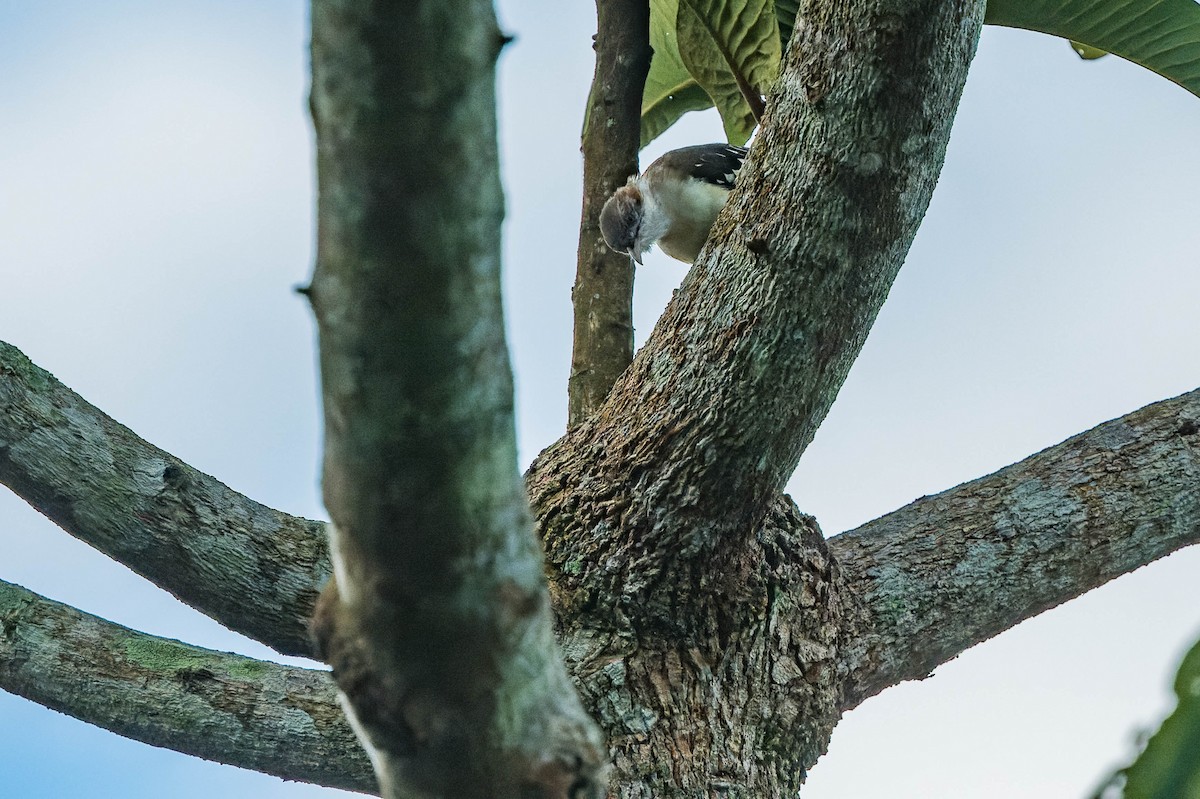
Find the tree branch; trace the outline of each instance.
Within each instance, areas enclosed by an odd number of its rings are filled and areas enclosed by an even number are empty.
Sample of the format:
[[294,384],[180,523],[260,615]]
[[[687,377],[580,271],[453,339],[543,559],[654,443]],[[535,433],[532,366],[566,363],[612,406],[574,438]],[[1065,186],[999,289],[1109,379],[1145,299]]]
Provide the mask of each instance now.
[[830,540],[830,548],[872,616],[873,624],[862,641],[865,651],[847,701],[849,707],[897,682],[927,676],[936,665],[1024,620],[1200,539],[1200,394],[1199,390],[1146,407],[1101,425],[998,472],[912,504]]
[[600,234],[598,215],[607,197],[631,175],[638,172],[642,98],[651,58],[649,39],[649,3],[645,0],[597,0],[596,66],[587,107],[582,142],[584,185],[576,279],[572,294],[574,309],[574,337],[571,375],[568,384],[570,426],[590,416],[601,403],[620,374],[628,367],[633,355],[632,299],[635,266],[628,256],[608,249]]
[[137,741],[284,778],[361,792],[377,790],[367,759],[339,709],[333,684],[326,672],[295,668],[205,649],[137,632],[50,600],[0,580],[0,688]]
[[664,559],[754,531],[823,420],[896,276],[928,203],[944,157],[950,126],[982,22],[983,2],[808,3],[804,6],[770,108],[731,198],[706,245],[647,342],[598,412],[541,455],[530,472],[530,493],[536,508],[563,485],[572,494],[561,516],[547,512],[543,530],[549,560],[557,580],[572,591],[622,547],[637,541],[639,568],[655,574]]
[[[516,462],[512,387],[500,301],[500,225],[502,214],[495,127],[494,62],[504,41],[487,0],[365,4],[348,0],[315,0],[312,13],[313,111],[318,143],[318,260],[310,295],[319,325],[325,420],[324,496],[330,513],[336,587],[324,592],[313,626],[389,797],[556,797],[601,795],[606,757],[597,729],[583,711],[554,643],[548,595]],[[414,154],[421,146],[437,150],[433,156]]]
[[0,342],[0,480],[64,530],[128,567],[224,625],[289,655],[311,655],[305,625],[320,586],[329,574],[323,523],[288,515],[259,504],[143,440],[71,391],[9,344]]

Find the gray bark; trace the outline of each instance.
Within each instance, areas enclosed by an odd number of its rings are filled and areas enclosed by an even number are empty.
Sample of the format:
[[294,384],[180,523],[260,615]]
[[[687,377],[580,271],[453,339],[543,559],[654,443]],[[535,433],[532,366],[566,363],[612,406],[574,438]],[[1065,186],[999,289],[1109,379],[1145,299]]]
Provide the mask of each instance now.
[[[671,761],[710,771],[719,790],[740,773],[761,781],[764,774],[791,767],[796,747],[810,746],[800,760],[818,757],[824,742],[804,737],[809,724],[832,725],[843,711],[900,680],[920,678],[964,649],[1040,612],[1200,539],[1200,389],[1123,416],[987,477],[927,498],[822,544],[811,521],[780,500],[744,552],[726,551],[697,573],[679,576],[679,608],[708,593],[691,625],[695,642],[681,652],[664,644],[681,636],[679,620],[665,619],[655,629],[634,629],[627,610],[616,608],[607,625],[594,623],[595,612],[556,603],[567,660],[597,720],[608,734],[618,770],[662,779]],[[331,684],[323,675],[202,650],[132,632],[5,584],[0,600],[0,687],[137,740],[298,780],[365,791],[370,769],[337,715]],[[176,709],[187,704],[196,660],[223,678],[218,687],[236,697],[261,696],[260,706],[224,700],[155,716],[156,728],[139,727],[138,702]],[[303,697],[302,709],[331,730],[313,738],[272,720],[281,672]],[[243,751],[208,732],[224,723],[221,706],[253,710],[264,746]],[[146,670],[110,673],[127,636],[140,650],[172,654],[151,676],[157,693],[144,697]],[[801,688],[820,684],[821,696],[806,696]],[[720,652],[703,649],[706,629]]]
[[318,138],[318,264],[309,293],[319,324],[325,422],[324,498],[332,518],[331,543],[337,585],[323,594],[313,628],[376,767],[385,797],[565,797],[602,795],[606,759],[598,730],[583,711],[554,642],[549,597],[516,461],[512,387],[500,304],[500,225],[503,209],[496,152],[494,62],[504,41],[487,0],[431,0],[401,5],[319,0],[313,3],[313,114]]
[[226,626],[288,655],[312,655],[305,627],[320,588],[330,572],[323,523],[291,516],[259,504],[147,442],[85,401],[10,345],[0,341],[0,481],[65,530]]
[[337,705],[335,687],[327,672],[290,667],[197,647],[137,632],[50,600],[0,580],[0,688],[135,740],[280,777],[361,792],[373,792],[375,783],[370,766]]
[[779,84],[737,187],[710,238],[646,344],[597,412],[539,457],[528,477],[568,654],[594,714],[603,719],[609,701],[625,723],[613,731],[615,795],[625,797],[780,796],[794,794],[825,745],[841,711],[848,667],[840,652],[859,635],[861,610],[813,528],[805,528],[779,492],[833,401],[897,273],[931,197],[984,12],[981,2],[803,3]]
[[[746,535],[773,502],[832,403],[898,271],[930,199],[982,19],[982,3],[962,1],[955,3],[908,2],[832,4],[816,13],[804,5],[770,109],[735,189],[707,244],[645,345],[598,412],[540,457],[542,463],[572,474],[582,500],[590,493],[617,493],[633,504],[621,521],[624,538],[638,538],[643,548],[679,548],[673,534],[686,530],[687,546],[703,548],[727,536]],[[558,535],[550,531],[548,548],[558,547]]]
[[996,473],[918,501],[829,541],[830,549],[845,570],[848,587],[868,608],[872,619],[862,639],[862,660],[855,665],[847,708],[899,681],[922,678],[967,648],[1037,614],[1200,539],[1200,389],[1106,423]]

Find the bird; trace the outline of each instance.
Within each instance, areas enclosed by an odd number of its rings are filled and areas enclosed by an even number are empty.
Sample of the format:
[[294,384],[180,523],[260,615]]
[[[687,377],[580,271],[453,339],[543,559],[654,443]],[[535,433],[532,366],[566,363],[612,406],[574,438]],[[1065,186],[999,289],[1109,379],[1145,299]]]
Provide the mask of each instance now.
[[653,162],[641,175],[633,176],[606,201],[599,216],[600,230],[605,242],[612,250],[627,254],[640,266],[644,254],[656,243],[665,254],[690,264],[697,257],[719,212],[724,205],[748,153],[748,148],[721,143],[687,146],[670,151]]

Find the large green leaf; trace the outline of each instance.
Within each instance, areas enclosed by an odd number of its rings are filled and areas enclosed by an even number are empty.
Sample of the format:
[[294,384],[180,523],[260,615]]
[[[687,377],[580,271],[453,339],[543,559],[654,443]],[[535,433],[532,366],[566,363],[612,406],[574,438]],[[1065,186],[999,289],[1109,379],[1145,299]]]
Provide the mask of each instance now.
[[711,97],[721,114],[728,141],[743,145],[752,132],[762,109],[762,98],[778,76],[781,54],[780,36],[773,0],[679,0],[676,27],[679,53],[689,72]]
[[1081,59],[1088,60],[1094,60],[1108,55],[1108,52],[1076,41],[1069,41],[1072,48]]
[[[651,0],[651,42],[655,52],[643,100],[642,143],[643,147],[689,111],[718,106],[729,141],[744,144],[756,125],[754,102],[770,88],[778,73],[781,52],[791,36],[800,0]],[[1043,32],[1068,39],[1082,58],[1094,58],[1109,52],[1144,66],[1200,96],[1200,3],[1195,0],[988,0],[985,22]]]
[[686,68],[681,58],[676,40],[676,23],[678,0],[652,0],[650,8],[650,35],[653,55],[643,94],[641,132],[641,147],[645,146],[672,125],[684,114],[690,111],[707,109],[713,106],[712,100]]
[[1095,796],[1112,795],[1112,789],[1124,784],[1121,792],[1117,794],[1125,799],[1200,799],[1200,641],[1185,656],[1177,674],[1174,687],[1178,698],[1177,707],[1148,741],[1144,750],[1132,765],[1118,772]]
[[775,9],[780,35],[782,49],[786,49],[787,44],[790,40],[799,9],[799,0],[775,0]]
[[1062,37],[1089,47],[1115,54],[1146,67],[1200,96],[1200,5],[1194,0],[988,0],[985,19],[987,23],[1034,30]]

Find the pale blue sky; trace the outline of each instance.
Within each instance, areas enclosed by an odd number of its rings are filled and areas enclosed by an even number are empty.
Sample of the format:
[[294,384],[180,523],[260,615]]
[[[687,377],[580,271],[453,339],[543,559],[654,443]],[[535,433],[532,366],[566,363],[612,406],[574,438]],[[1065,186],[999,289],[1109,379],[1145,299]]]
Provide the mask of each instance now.
[[[0,0],[0,335],[133,430],[250,496],[290,512],[316,516],[318,424],[310,313],[292,291],[311,271],[312,139],[305,111],[307,17],[303,2]],[[1061,42],[1023,32],[988,29],[976,59],[932,209],[864,352],[789,489],[831,535],[924,495],[994,470],[1111,417],[1200,385],[1199,101],[1180,89],[1116,58],[1083,64]],[[1081,796],[1167,706],[1165,685],[1184,644],[1200,634],[1200,552],[1185,551],[973,649],[926,681],[893,689],[848,715],[810,779],[807,799]],[[501,141],[509,214],[506,230],[506,298],[516,372],[523,462],[557,437],[563,427],[579,185],[578,131],[591,65],[592,4],[501,0],[499,17],[517,40],[501,57]],[[0,795],[34,799],[66,797],[333,797],[340,792],[292,784],[134,743],[0,693]],[[130,626],[216,648],[265,654],[66,536],[6,491],[0,493],[0,577]],[[684,266],[655,254],[639,272],[636,306],[639,343],[683,274]],[[715,117],[694,115],[646,153],[720,137]],[[414,157],[433,157],[438,143],[413,141]]]

